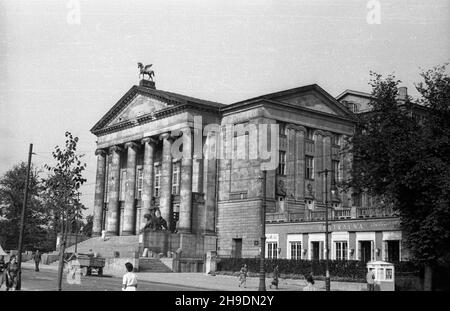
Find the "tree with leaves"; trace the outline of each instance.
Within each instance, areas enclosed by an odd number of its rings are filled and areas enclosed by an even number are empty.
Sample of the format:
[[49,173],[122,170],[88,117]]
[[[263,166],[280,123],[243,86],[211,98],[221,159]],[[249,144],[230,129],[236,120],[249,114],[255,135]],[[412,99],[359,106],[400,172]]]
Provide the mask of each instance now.
[[[0,234],[4,239],[4,243],[3,247],[6,249],[17,249],[20,226],[20,221],[22,209],[27,172],[27,163],[21,162],[5,173],[0,179],[0,201],[4,207],[3,216],[0,222]],[[48,239],[49,214],[43,205],[39,197],[42,188],[39,179],[39,171],[32,167],[30,172],[28,205],[26,211],[26,216],[27,222],[24,233],[24,250],[31,250],[39,249],[42,251],[48,251],[52,250],[52,246],[47,243]]]
[[[436,266],[450,263],[450,79],[445,65],[433,68],[422,73],[423,82],[418,83],[416,87],[422,97],[416,100],[409,98],[399,104],[398,91],[399,81],[392,74],[386,77],[373,73],[371,82],[374,98],[371,102],[372,111],[361,116],[355,135],[351,139],[351,150],[354,160],[350,185],[355,189],[361,189],[376,197],[384,197],[386,204],[392,204],[400,216],[402,230],[405,234],[406,244],[413,259],[425,265],[425,289],[432,289],[432,276]],[[423,120],[412,117],[418,107],[427,107]]]
[[56,146],[52,154],[57,163],[53,166],[45,165],[50,174],[44,181],[46,193],[47,202],[53,206],[55,213],[61,221],[62,240],[60,244],[60,254],[58,276],[58,290],[61,290],[63,269],[64,265],[64,256],[68,234],[72,222],[76,219],[77,215],[81,213],[82,205],[78,204],[79,189],[86,180],[83,178],[82,174],[86,167],[86,163],[82,163],[81,159],[84,155],[77,154],[77,150],[78,137],[74,137],[70,132],[65,132],[66,139],[64,148]]

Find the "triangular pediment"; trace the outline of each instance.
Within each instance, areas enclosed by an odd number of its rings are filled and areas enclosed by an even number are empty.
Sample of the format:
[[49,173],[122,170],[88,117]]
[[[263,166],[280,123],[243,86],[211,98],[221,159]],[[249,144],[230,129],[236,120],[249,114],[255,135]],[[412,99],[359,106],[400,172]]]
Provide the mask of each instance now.
[[297,107],[301,109],[305,109],[323,114],[347,118],[354,119],[353,113],[346,107],[327,92],[316,84],[313,84],[264,95],[235,103],[224,109],[225,110],[230,110],[246,104],[257,103],[261,101],[267,101],[271,103],[280,105],[280,109],[282,109],[283,104],[292,107]]
[[313,91],[305,93],[297,94],[286,97],[275,99],[278,101],[287,103],[309,109],[314,110],[325,113],[336,115],[340,115],[340,108],[337,107],[327,99]]
[[106,127],[115,125],[123,122],[136,120],[136,119],[145,115],[152,114],[163,109],[173,106],[161,100],[142,94],[137,93],[134,97],[115,117],[113,117],[111,121],[107,123]]

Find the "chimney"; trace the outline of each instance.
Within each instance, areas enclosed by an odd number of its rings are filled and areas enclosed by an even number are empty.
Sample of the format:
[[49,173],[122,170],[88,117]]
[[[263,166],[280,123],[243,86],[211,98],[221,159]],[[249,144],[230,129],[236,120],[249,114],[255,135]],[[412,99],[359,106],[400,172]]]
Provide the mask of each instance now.
[[399,87],[398,90],[397,98],[401,103],[405,103],[408,95],[407,94],[407,87]]
[[139,84],[140,86],[153,89],[156,89],[155,84],[155,82],[153,81],[142,79]]

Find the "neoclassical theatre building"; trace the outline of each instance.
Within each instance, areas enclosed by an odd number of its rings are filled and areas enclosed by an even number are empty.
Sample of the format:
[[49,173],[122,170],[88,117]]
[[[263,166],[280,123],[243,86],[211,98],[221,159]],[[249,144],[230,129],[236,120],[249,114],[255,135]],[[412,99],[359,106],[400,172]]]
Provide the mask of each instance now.
[[[185,256],[201,257],[208,251],[216,251],[220,257],[254,257],[259,255],[263,202],[266,207],[266,258],[313,259],[324,258],[325,225],[324,221],[326,199],[329,207],[331,259],[383,259],[395,261],[406,258],[398,219],[389,207],[362,194],[338,192],[333,183],[347,178],[352,157],[342,152],[347,138],[353,134],[356,114],[365,109],[371,95],[349,90],[335,98],[315,84],[265,95],[227,105],[156,89],[154,81],[141,80],[139,84],[132,87],[90,130],[97,138],[97,167],[93,233],[98,236],[104,230],[110,235],[139,235],[140,245],[161,252],[181,250]],[[268,145],[271,153],[278,165],[262,174],[261,158],[252,158],[248,155],[261,144],[261,124],[271,125]],[[168,224],[168,230],[161,232],[145,229],[146,216],[157,209]],[[243,153],[244,157],[227,157],[222,155]],[[249,130],[253,124],[258,134],[253,137]],[[326,169],[330,170],[329,174],[321,173]],[[225,128],[233,129],[227,134]],[[236,130],[240,126],[245,130]]]

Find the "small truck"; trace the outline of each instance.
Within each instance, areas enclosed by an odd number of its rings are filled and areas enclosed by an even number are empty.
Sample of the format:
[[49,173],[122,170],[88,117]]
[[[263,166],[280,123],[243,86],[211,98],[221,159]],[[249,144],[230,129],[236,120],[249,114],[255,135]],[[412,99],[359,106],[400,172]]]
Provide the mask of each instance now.
[[103,269],[105,265],[105,258],[90,256],[92,255],[87,255],[79,254],[77,259],[80,264],[81,271],[83,276],[88,276],[92,275],[93,269],[99,277],[103,275]]

